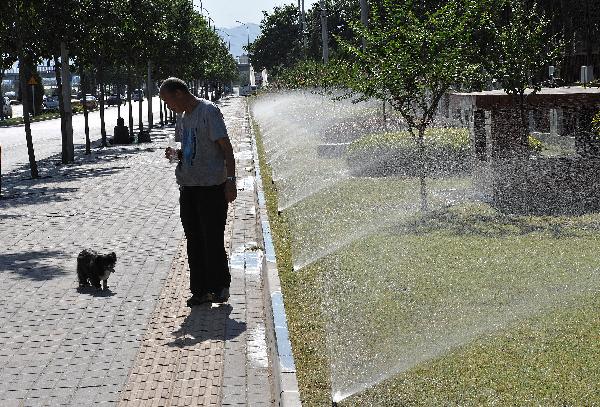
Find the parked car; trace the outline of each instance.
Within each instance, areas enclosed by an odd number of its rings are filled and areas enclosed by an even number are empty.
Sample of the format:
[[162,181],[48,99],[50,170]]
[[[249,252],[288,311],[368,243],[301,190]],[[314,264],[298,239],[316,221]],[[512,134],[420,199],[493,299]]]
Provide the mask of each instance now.
[[17,96],[16,92],[12,91],[8,91],[3,94],[3,96],[7,97],[9,100],[9,104],[12,105],[16,105],[21,103],[17,100]]
[[17,105],[22,103],[17,99],[17,95],[16,92],[12,91],[9,91],[4,93],[4,94],[9,100],[9,104],[12,105]]
[[58,96],[49,96],[44,100],[43,105],[43,109],[46,110],[55,110],[59,108],[59,101]]
[[87,109],[91,110],[96,108],[98,103],[96,97],[88,94],[89,95],[85,95],[85,98],[80,98],[80,103],[86,105]]
[[144,99],[144,94],[143,90],[140,89],[136,89],[132,91],[132,100],[137,102],[138,101],[143,101]]
[[110,106],[111,105],[116,105],[125,104],[126,100],[124,96],[117,94],[110,94],[106,99],[106,105]]
[[10,99],[8,97],[4,96],[0,101],[2,104],[1,109],[2,107],[2,112],[4,117],[12,118],[13,114],[12,109],[12,107],[10,103]]

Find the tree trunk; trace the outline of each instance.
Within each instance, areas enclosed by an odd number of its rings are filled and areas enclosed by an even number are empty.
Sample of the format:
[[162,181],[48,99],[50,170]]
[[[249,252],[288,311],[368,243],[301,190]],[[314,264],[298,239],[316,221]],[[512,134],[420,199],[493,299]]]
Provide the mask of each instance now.
[[71,84],[69,62],[68,51],[64,42],[61,42],[61,76],[62,94],[61,92],[64,113],[65,143],[63,146],[64,162],[74,162],[74,154],[73,133],[72,118],[73,114],[71,102]]
[[62,80],[60,72],[60,68],[59,59],[57,54],[55,54],[53,59],[54,61],[55,78],[56,78],[58,96],[59,108],[59,112],[61,120],[61,131],[62,149],[61,160],[63,164],[67,164],[68,162],[67,139],[67,135],[65,123],[65,116],[63,96],[63,89]]
[[91,154],[91,143],[89,135],[89,122],[88,111],[86,101],[86,95],[87,93],[86,84],[83,66],[80,66],[80,88],[82,96],[82,100],[83,100],[82,104],[84,115],[85,144],[86,149],[85,152],[86,156]]
[[35,179],[39,177],[38,169],[33,146],[30,123],[29,88],[27,81],[27,73],[26,75],[27,65],[23,54],[22,41],[18,49],[22,51],[19,56],[19,76],[22,99],[23,107],[23,117],[25,128],[26,141],[31,173],[31,177]]
[[127,79],[127,101],[128,105],[129,121],[128,119],[129,127],[129,135],[131,141],[134,137],[133,132],[133,127],[134,123],[133,116],[133,109],[131,95],[131,76],[130,69],[128,66]]
[[161,127],[165,126],[164,125],[163,118],[163,109],[162,105],[163,103],[161,99],[159,97],[159,110],[160,122],[159,122]]
[[[4,100],[3,98],[2,87],[1,85],[3,81],[5,69],[0,69],[0,120],[4,120],[4,110],[3,106]],[[1,160],[1,156],[0,158]]]
[[121,118],[121,96],[120,87],[121,86],[117,85],[117,89],[116,93],[118,96],[118,103],[117,107],[118,111],[118,118]]
[[[139,101],[138,102],[138,107],[139,107],[138,111],[139,115],[138,122],[139,131],[140,133],[144,130],[143,123],[143,117],[142,119],[143,111],[143,92],[138,92]],[[140,84],[140,89],[138,90],[142,91],[144,85]]]
[[521,140],[521,147],[522,151],[518,152],[518,154],[523,156],[527,156],[528,152],[528,143],[529,145],[528,139],[529,133],[528,118],[526,117],[525,106],[525,96],[523,91],[519,95],[519,108],[520,118],[521,124],[520,122]]
[[419,128],[418,133],[418,137],[417,141],[418,147],[418,164],[419,170],[420,192],[421,211],[424,215],[428,210],[427,191],[426,185],[427,167],[425,149],[424,136],[425,128]]
[[101,142],[103,147],[107,147],[108,143],[107,142],[106,128],[105,121],[105,106],[104,102],[105,94],[105,89],[104,76],[103,65],[101,61],[98,65],[98,77],[100,85],[100,113],[101,135]]
[[148,110],[148,128],[149,132],[152,129],[153,125],[152,96],[153,92],[152,71],[152,63],[149,59],[148,63],[147,84]]

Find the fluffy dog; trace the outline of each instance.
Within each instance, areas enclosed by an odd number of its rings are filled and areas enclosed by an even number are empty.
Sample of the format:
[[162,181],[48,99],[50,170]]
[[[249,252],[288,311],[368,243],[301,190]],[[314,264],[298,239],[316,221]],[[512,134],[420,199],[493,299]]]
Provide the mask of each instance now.
[[113,252],[103,255],[91,250],[86,249],[80,252],[77,259],[77,272],[80,288],[90,286],[90,285],[96,288],[105,290],[108,288],[107,281],[110,274],[114,272],[114,267],[117,259],[115,253]]

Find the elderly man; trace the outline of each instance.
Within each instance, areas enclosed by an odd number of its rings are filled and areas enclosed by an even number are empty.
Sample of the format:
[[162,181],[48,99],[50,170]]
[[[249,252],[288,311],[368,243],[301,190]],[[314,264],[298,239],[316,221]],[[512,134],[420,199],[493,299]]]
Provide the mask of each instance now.
[[179,159],[175,172],[176,180],[180,189],[180,215],[187,241],[187,250],[190,273],[190,288],[192,295],[187,301],[188,307],[211,302],[226,302],[229,297],[229,288],[231,279],[226,252],[224,246],[224,231],[226,222],[228,203],[234,201],[237,196],[234,155],[222,114],[217,106],[206,100],[197,98],[190,92],[185,82],[177,78],[168,78],[160,86],[160,96],[170,109],[181,115],[176,128],[175,141],[181,142],[181,149],[166,148],[165,157]]

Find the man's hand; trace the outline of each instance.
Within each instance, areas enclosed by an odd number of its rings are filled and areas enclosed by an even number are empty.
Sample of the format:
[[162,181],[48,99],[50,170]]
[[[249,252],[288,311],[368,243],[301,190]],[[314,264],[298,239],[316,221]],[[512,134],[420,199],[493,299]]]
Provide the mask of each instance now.
[[225,184],[225,197],[227,202],[229,203],[233,202],[236,198],[237,196],[237,192],[236,181],[234,180],[227,180]]

